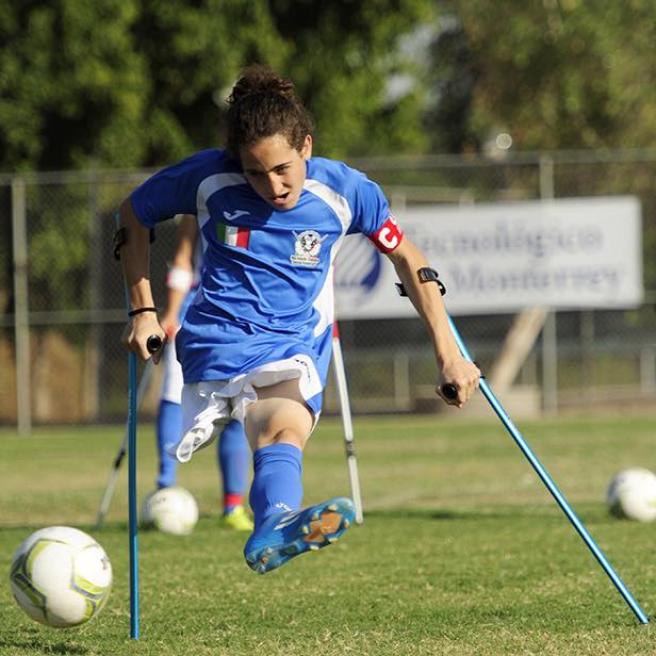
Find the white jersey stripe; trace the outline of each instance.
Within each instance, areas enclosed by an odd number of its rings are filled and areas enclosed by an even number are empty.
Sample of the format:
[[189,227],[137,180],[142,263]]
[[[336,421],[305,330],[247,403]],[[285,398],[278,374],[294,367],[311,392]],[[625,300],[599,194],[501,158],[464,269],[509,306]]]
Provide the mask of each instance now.
[[338,217],[343,227],[343,234],[347,231],[351,224],[353,218],[351,209],[346,198],[340,195],[328,186],[314,179],[305,179],[304,188],[318,197],[328,204]]
[[327,274],[326,279],[313,304],[313,306],[319,314],[319,319],[314,327],[313,333],[316,338],[323,333],[334,321],[334,292],[333,277],[334,269],[331,265]]
[[[203,180],[198,187],[196,200],[199,223],[202,227],[209,217],[207,207],[207,201],[212,194],[226,187],[232,186],[240,184],[245,184],[246,180],[243,175],[236,173],[221,173],[209,176]],[[201,215],[203,218],[201,224]]]
[[334,321],[334,305],[333,266],[336,255],[340,248],[347,230],[350,226],[353,218],[352,211],[346,198],[337,193],[325,184],[313,179],[306,179],[303,188],[315,195],[326,203],[335,213],[339,219],[342,226],[342,234],[331,248],[330,263],[330,268],[323,285],[313,304],[319,315],[319,320],[315,326],[313,332],[315,337],[321,335]]

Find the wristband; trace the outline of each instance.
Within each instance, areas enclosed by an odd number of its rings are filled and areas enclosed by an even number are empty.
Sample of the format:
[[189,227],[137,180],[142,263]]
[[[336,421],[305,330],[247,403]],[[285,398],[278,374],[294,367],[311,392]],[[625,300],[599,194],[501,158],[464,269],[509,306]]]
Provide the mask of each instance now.
[[141,307],[143,308],[134,309],[129,311],[128,314],[129,318],[139,314],[147,312],[155,312],[155,313],[159,310],[155,307]]
[[170,268],[166,279],[166,283],[169,288],[184,292],[187,292],[191,287],[193,280],[193,275],[191,271],[183,268],[174,266]]
[[[420,283],[433,282],[437,283],[441,295],[444,296],[446,292],[445,286],[439,278],[439,274],[436,270],[429,267],[423,267],[417,270],[418,279]],[[394,283],[400,296],[408,297],[408,295],[403,284],[401,283]]]

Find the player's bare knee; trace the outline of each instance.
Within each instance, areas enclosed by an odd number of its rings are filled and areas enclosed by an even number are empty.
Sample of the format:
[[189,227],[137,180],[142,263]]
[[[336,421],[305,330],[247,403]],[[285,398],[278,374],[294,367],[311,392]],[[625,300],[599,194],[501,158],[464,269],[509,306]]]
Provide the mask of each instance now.
[[304,433],[300,433],[296,430],[292,429],[283,429],[275,434],[271,439],[266,438],[266,444],[262,444],[261,446],[265,446],[271,444],[278,444],[282,443],[286,444],[290,444],[302,450],[303,450],[308,436]]
[[287,399],[264,399],[253,404],[247,413],[245,420],[245,428],[252,449],[256,449],[276,443],[288,443],[303,448],[312,429],[312,416],[305,406]]

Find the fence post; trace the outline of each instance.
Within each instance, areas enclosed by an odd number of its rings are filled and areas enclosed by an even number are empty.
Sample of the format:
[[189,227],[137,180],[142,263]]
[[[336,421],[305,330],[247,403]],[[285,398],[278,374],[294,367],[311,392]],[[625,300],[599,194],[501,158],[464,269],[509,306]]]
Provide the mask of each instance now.
[[[557,387],[558,383],[557,378],[558,365],[556,319],[556,312],[552,308],[547,315],[542,334],[542,406],[545,411],[553,412],[557,411]],[[541,155],[539,161],[539,191],[541,200],[552,200],[555,196],[554,173],[554,165],[553,158],[548,155]]]
[[31,390],[29,313],[28,290],[28,268],[26,218],[26,193],[25,180],[21,177],[14,177],[11,184],[12,202],[12,245],[14,272],[14,317],[16,364],[17,431],[21,435],[29,435],[31,431]]
[[656,348],[650,345],[642,348],[640,352],[640,367],[641,391],[644,396],[653,396],[656,392]]
[[[94,321],[89,326],[85,350],[84,381],[84,395],[82,401],[82,415],[85,420],[97,420],[99,411],[100,387],[100,372],[104,363],[103,351],[100,347],[101,339],[101,330],[99,324]],[[89,239],[92,262],[98,263],[102,261],[101,227],[99,217],[99,179],[95,163],[90,170],[88,193]],[[101,267],[97,265],[89,267],[89,308],[92,313],[101,309]]]

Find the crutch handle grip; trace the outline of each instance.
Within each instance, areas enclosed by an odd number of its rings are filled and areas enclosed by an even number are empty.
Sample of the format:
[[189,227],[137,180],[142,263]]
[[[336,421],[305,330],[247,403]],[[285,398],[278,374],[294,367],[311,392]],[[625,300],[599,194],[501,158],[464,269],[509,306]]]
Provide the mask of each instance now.
[[443,396],[447,399],[452,400],[456,399],[458,396],[458,390],[456,386],[452,383],[446,383],[441,386],[441,392]]
[[161,349],[163,345],[163,341],[159,335],[152,335],[147,339],[146,346],[149,353],[153,354],[157,352]]

